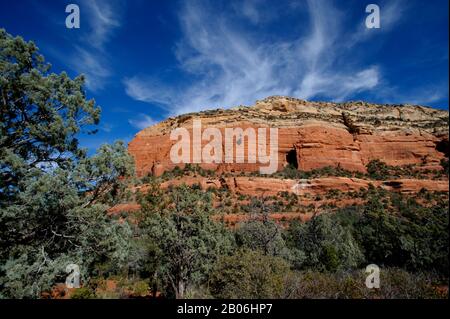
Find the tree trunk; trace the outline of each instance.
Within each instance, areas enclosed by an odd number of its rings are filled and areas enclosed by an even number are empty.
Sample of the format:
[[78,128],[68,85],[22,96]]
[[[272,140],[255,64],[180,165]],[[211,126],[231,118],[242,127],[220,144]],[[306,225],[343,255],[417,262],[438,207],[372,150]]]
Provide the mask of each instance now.
[[178,283],[178,285],[176,293],[176,298],[179,299],[184,299],[185,288],[185,284],[183,280],[180,280]]

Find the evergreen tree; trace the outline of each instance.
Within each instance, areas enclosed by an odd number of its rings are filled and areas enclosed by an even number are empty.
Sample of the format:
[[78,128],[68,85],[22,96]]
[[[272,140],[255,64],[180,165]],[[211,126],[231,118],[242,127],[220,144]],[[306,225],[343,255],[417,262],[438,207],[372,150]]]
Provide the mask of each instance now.
[[289,242],[295,255],[302,257],[299,261],[294,263],[297,268],[308,268],[322,271],[327,270],[327,271],[348,270],[358,267],[363,260],[363,255],[359,246],[349,230],[343,227],[334,219],[326,214],[315,216],[309,221],[305,223],[295,223],[289,228],[288,233]]
[[[159,198],[162,204],[150,205],[143,203],[143,217],[140,226],[144,241],[153,243],[149,252],[149,262],[153,263],[153,275],[158,277],[158,282],[162,283],[162,288],[169,297],[172,293],[176,298],[184,298],[187,290],[205,282],[215,262],[219,256],[228,254],[234,246],[233,238],[228,230],[221,224],[210,219],[213,213],[210,193],[188,187],[184,185],[173,189],[167,194]],[[150,193],[147,197],[147,203],[155,203],[152,199],[154,194]]]
[[107,208],[123,194],[124,184],[133,173],[133,163],[123,143],[102,146],[94,157],[88,158],[85,151],[79,148],[77,135],[81,133],[94,133],[93,124],[99,123],[100,109],[93,100],[87,100],[83,89],[84,81],[83,75],[71,80],[66,73],[56,74],[50,72],[50,65],[46,63],[35,44],[7,34],[5,30],[0,30],[0,289],[0,297],[39,297],[42,291],[49,289],[56,281],[64,282],[66,266],[71,263],[78,264],[84,280],[94,273],[94,264],[107,262],[115,269],[126,263],[131,232],[127,223],[118,223],[106,215]]

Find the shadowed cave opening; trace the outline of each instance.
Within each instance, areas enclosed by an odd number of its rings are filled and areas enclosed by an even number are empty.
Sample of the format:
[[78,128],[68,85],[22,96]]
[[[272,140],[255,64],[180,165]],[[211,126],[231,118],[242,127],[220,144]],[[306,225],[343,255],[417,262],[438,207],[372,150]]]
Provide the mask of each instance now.
[[293,149],[289,151],[288,152],[286,155],[286,160],[288,164],[289,165],[298,169],[297,154],[295,149]]
[[449,150],[450,152],[449,141],[447,140],[442,140],[438,142],[436,142],[436,149],[438,152],[445,153],[443,154],[447,157],[449,157]]

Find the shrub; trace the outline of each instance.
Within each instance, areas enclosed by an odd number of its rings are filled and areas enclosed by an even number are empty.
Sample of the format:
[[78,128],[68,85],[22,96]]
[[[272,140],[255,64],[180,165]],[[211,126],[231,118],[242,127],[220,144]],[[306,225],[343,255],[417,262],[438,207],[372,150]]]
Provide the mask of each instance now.
[[448,177],[449,173],[449,159],[447,158],[443,158],[445,159],[441,159],[440,163],[443,168],[444,172]]
[[364,298],[373,299],[400,299],[411,298],[415,299],[430,298],[448,298],[448,292],[440,292],[436,284],[434,284],[435,278],[431,275],[420,273],[410,273],[404,270],[396,268],[381,268],[380,275],[380,288],[372,289],[368,289],[365,285],[365,279],[367,275],[363,270],[358,270],[350,272],[340,272],[335,274],[312,271],[297,272],[290,280],[286,287],[290,292],[287,297],[296,299],[301,298],[315,299],[320,298],[337,299],[341,298],[348,299]]
[[380,180],[388,179],[389,177],[389,169],[387,165],[383,162],[377,159],[378,160],[373,160],[369,162],[366,166],[369,177],[373,179]]
[[70,295],[71,300],[72,299],[92,299],[96,297],[94,292],[90,289],[86,287],[82,287],[77,289]]
[[266,255],[259,251],[241,250],[231,256],[224,256],[219,259],[210,278],[209,285],[212,295],[217,298],[285,298],[284,289],[286,282],[290,275],[290,271],[288,263],[281,258]]
[[240,225],[236,231],[236,243],[240,246],[254,250],[261,250],[265,255],[282,256],[288,256],[288,250],[282,237],[282,232],[280,227],[273,220],[266,220],[262,221],[258,220],[251,220],[240,224]]

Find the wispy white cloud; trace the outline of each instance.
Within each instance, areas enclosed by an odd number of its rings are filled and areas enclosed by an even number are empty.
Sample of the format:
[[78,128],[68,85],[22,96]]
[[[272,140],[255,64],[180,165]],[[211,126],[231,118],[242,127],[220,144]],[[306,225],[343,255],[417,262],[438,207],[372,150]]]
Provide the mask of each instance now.
[[71,35],[65,40],[69,41],[72,48],[71,53],[64,52],[58,47],[53,47],[49,49],[53,55],[68,65],[72,70],[85,75],[87,88],[93,91],[97,91],[103,88],[113,73],[109,60],[109,56],[106,47],[117,29],[121,24],[122,17],[121,13],[123,5],[119,0],[83,0],[79,3],[81,20],[80,29],[67,30]]
[[86,38],[90,45],[103,51],[105,43],[110,39],[115,29],[121,25],[121,18],[119,13],[121,4],[113,1],[97,0],[84,0],[82,3],[83,13],[86,13],[87,17],[89,32]]
[[167,106],[175,102],[172,98],[175,94],[170,87],[164,87],[159,84],[158,81],[145,78],[145,80],[141,77],[134,76],[136,77],[126,78],[123,81],[125,86],[125,90],[128,95],[132,97],[136,100],[144,102],[148,102],[160,104],[162,108],[167,108]]
[[76,48],[76,54],[72,59],[72,65],[77,71],[85,74],[87,87],[92,91],[96,91],[103,88],[106,82],[113,72],[108,61],[108,56],[105,47],[115,31],[121,24],[121,9],[122,3],[118,1],[102,0],[84,0],[81,5],[80,11],[86,14],[87,18],[87,24],[86,31],[83,35],[81,41],[83,45],[84,49]]
[[385,31],[390,31],[401,19],[406,13],[409,10],[410,6],[406,0],[402,0],[390,1],[391,0],[382,2],[382,10],[381,21],[380,26],[381,26],[380,30]]
[[[172,114],[177,114],[216,107],[229,107],[242,104],[252,104],[255,100],[272,95],[288,95],[306,99],[318,97],[338,101],[343,100],[357,93],[377,89],[383,76],[378,65],[364,65],[351,58],[352,47],[358,42],[365,41],[372,35],[354,31],[350,36],[344,28],[345,14],[332,6],[332,2],[320,0],[309,0],[306,7],[309,18],[305,33],[292,40],[269,41],[252,33],[247,33],[235,27],[229,12],[218,12],[202,2],[191,2],[183,6],[179,16],[183,37],[177,45],[175,53],[181,68],[188,74],[193,75],[190,84],[178,85],[155,81],[156,75],[133,76],[124,80],[126,92],[129,96],[137,100],[158,104]],[[257,24],[261,16],[253,2],[247,2],[247,8],[240,13]],[[396,10],[391,9],[387,18],[394,22]],[[346,57],[348,62],[343,64],[342,57]]]
[[105,132],[108,133],[110,133],[113,129],[114,127],[115,126],[109,123],[103,123],[101,124],[100,125],[100,129]]
[[344,101],[347,97],[357,93],[375,88],[379,83],[380,74],[376,65],[354,73],[335,73],[324,70],[318,72],[314,71],[309,72],[304,78],[298,91],[294,92],[294,95],[303,98],[308,99],[318,95],[331,97],[332,100],[337,101]]
[[244,0],[246,1],[242,1],[242,5],[238,8],[237,9],[247,18],[253,23],[255,24],[259,23],[261,19],[261,14],[259,9],[258,11],[258,6],[261,2],[261,0]]
[[131,125],[138,129],[143,129],[156,123],[151,117],[145,114],[141,113],[140,112],[139,117],[130,119],[128,121]]
[[241,0],[243,1],[231,2],[231,4],[235,12],[238,16],[240,15],[246,19],[250,23],[256,25],[265,24],[275,19],[280,12],[272,6],[268,6],[267,0]]
[[74,56],[68,62],[70,67],[80,73],[84,74],[86,78],[86,85],[90,90],[95,91],[103,88],[105,84],[106,79],[110,76],[112,72],[109,65],[106,61],[106,56],[102,56],[97,52],[89,48],[83,48],[76,46],[74,48]]
[[419,105],[428,105],[432,103],[436,102],[444,98],[448,98],[448,94],[446,93],[446,89],[442,88],[432,88],[430,89],[425,89],[408,96],[406,96],[400,101],[403,103],[407,103]]
[[395,103],[404,104],[404,103],[416,105],[429,105],[444,99],[448,98],[448,88],[447,84],[437,83],[439,84],[428,85],[418,88],[411,88],[408,90],[400,90],[396,87],[385,87],[381,92],[377,92],[376,96],[381,102],[390,103]]

